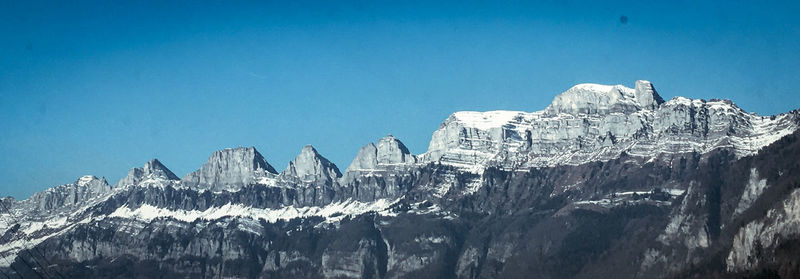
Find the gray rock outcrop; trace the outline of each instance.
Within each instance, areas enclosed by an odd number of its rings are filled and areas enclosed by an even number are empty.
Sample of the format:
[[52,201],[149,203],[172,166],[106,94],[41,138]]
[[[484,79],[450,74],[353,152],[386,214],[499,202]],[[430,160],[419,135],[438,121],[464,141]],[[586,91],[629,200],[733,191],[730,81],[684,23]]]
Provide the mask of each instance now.
[[136,168],[132,168],[125,177],[120,180],[115,186],[114,188],[135,185],[139,185],[143,183],[152,184],[163,184],[172,181],[180,180],[181,179],[177,176],[157,159],[153,159],[145,163],[144,167]]
[[105,179],[90,175],[86,175],[76,180],[75,182],[54,187],[41,192],[36,193],[26,201],[27,205],[38,212],[45,213],[55,210],[60,210],[77,206],[83,205],[90,200],[101,197],[111,192],[111,188]]
[[345,180],[348,181],[362,173],[369,172],[383,172],[389,170],[403,169],[418,162],[417,157],[409,152],[408,148],[399,140],[391,135],[387,136],[379,140],[378,144],[370,143],[362,147],[345,172]]
[[301,152],[293,161],[289,162],[288,166],[281,174],[282,177],[287,178],[297,178],[303,181],[307,181],[312,182],[316,181],[327,182],[334,181],[342,175],[337,166],[321,155],[317,151],[312,145],[307,145],[302,148]]
[[797,130],[800,117],[796,111],[769,117],[748,114],[728,100],[695,100],[679,97],[664,102],[650,82],[637,80],[635,88],[592,84],[577,85],[558,95],[545,110],[531,113],[515,111],[459,112],[452,114],[433,134],[428,150],[423,156],[423,162],[440,162],[467,169],[478,169],[488,166],[499,166],[504,168],[541,167],[560,165],[575,165],[618,158],[623,153],[649,158],[664,154],[695,152],[704,153],[720,148],[730,148],[739,156],[751,155],[770,143]]
[[238,147],[236,148],[229,148],[214,152],[205,164],[198,170],[189,174],[182,179],[181,183],[185,186],[216,191],[225,190],[237,190],[244,186],[257,182],[260,178],[273,176],[277,174],[275,170],[254,147]]

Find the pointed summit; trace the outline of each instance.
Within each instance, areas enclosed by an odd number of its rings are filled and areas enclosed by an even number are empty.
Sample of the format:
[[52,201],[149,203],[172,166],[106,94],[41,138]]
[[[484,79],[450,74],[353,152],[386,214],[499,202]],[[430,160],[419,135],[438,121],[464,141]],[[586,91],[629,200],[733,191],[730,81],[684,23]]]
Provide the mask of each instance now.
[[152,159],[146,163],[142,168],[133,168],[129,171],[127,176],[121,179],[115,186],[116,187],[134,185],[138,185],[145,181],[156,182],[166,182],[172,180],[181,180],[177,176],[157,159]]
[[205,189],[218,190],[236,190],[242,187],[253,183],[259,178],[277,174],[275,170],[254,147],[238,147],[233,149],[229,148],[214,152],[203,166],[198,170],[189,174],[180,181],[185,185],[191,187],[197,187]]
[[377,145],[370,143],[359,150],[358,154],[347,169],[348,171],[353,170],[370,170],[377,169],[379,166],[417,163],[417,158],[409,152],[408,148],[399,140],[390,135],[387,136],[379,140]]
[[300,178],[302,180],[319,180],[319,179],[331,181],[341,176],[341,173],[336,165],[331,162],[327,159],[320,155],[314,147],[310,145],[306,145],[302,149],[300,154],[292,161],[289,164],[282,174],[284,176],[288,176]]

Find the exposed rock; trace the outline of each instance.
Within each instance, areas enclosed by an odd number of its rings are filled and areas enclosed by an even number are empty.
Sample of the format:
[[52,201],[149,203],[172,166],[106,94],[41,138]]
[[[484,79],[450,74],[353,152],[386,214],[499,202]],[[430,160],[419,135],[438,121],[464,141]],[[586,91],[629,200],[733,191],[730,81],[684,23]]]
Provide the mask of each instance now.
[[307,145],[280,176],[253,147],[216,151],[200,169],[181,180],[156,160],[134,169],[112,190],[102,178],[90,176],[36,194],[27,200],[0,199],[0,271],[8,277],[123,278],[135,277],[282,278],[643,278],[794,277],[800,273],[800,199],[799,180],[800,136],[798,111],[767,117],[748,114],[729,101],[677,98],[664,102],[649,82],[637,81],[635,88],[586,84],[576,86],[558,96],[546,110],[532,113],[502,111],[453,113],[433,135],[429,149],[420,160],[391,135],[363,147],[343,175],[312,147]]
[[35,210],[41,212],[47,212],[65,207],[72,207],[79,206],[90,200],[101,197],[111,191],[111,188],[105,179],[90,175],[86,175],[69,184],[62,185],[51,188],[44,191],[35,193],[32,197],[26,200],[26,204],[32,205]]
[[162,184],[170,181],[181,180],[177,176],[157,159],[152,159],[146,163],[142,168],[134,168],[129,171],[126,177],[122,178],[115,186],[115,188],[133,185],[139,185],[143,183],[150,184]]
[[645,158],[657,157],[663,154],[676,154],[693,152],[706,153],[719,148],[731,149],[740,157],[751,155],[780,138],[797,130],[800,117],[796,111],[769,117],[764,117],[746,113],[728,100],[693,100],[680,97],[664,102],[649,82],[638,80],[634,89],[619,85],[613,86],[590,84],[577,85],[558,95],[545,110],[531,113],[514,111],[458,112],[451,115],[433,134],[428,150],[423,157],[423,162],[439,162],[459,167],[465,170],[478,170],[487,166],[497,166],[506,168],[547,167],[566,164],[577,165],[595,161],[605,161],[617,158],[624,153]]
[[238,147],[232,149],[230,148],[214,152],[203,166],[198,170],[189,174],[181,180],[182,184],[186,186],[217,191],[222,190],[236,190],[253,183],[257,182],[260,178],[273,176],[278,173],[274,169],[254,147]]
[[300,154],[292,161],[288,165],[286,169],[280,174],[284,177],[290,177],[297,178],[303,181],[316,181],[329,182],[334,181],[342,175],[337,166],[321,155],[310,145],[305,145]]

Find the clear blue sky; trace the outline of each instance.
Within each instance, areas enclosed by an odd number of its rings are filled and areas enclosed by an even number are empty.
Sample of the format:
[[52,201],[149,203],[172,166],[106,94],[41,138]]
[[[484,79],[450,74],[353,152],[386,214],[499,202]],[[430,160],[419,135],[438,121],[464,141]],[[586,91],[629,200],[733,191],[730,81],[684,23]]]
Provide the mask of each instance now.
[[432,132],[450,113],[461,110],[542,110],[554,95],[580,82],[632,85],[635,79],[651,79],[663,97],[728,98],[747,110],[769,115],[800,108],[800,9],[797,1],[760,3],[756,1],[697,4],[693,1],[665,1],[660,3],[595,1],[544,1],[534,5],[524,1],[495,4],[472,2],[347,1],[243,3],[192,1],[180,3],[106,1],[73,3],[0,0],[0,194],[24,198],[38,190],[73,181],[84,173],[105,176],[113,184],[131,169],[157,156],[180,177],[198,168],[215,149],[254,145],[279,171],[308,143],[344,170],[362,145],[391,133],[406,143],[413,153],[425,152]]

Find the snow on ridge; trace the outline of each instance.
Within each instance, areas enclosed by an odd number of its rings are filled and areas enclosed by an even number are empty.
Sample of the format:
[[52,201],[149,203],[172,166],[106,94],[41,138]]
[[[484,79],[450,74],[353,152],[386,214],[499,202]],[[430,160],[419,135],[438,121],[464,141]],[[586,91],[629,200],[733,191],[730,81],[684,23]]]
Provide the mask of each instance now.
[[264,219],[271,223],[281,220],[289,220],[294,218],[315,217],[313,216],[326,218],[330,221],[337,221],[348,215],[357,215],[373,211],[380,212],[386,210],[398,200],[379,199],[373,202],[362,202],[349,199],[341,202],[332,203],[322,207],[314,206],[301,207],[287,206],[276,209],[268,209],[256,208],[234,204],[227,204],[220,207],[213,207],[203,211],[195,210],[173,210],[155,207],[151,205],[144,204],[135,209],[124,206],[119,208],[107,217],[115,217],[135,219],[148,222],[161,217],[167,217],[186,222],[193,222],[197,220],[214,220],[226,217],[249,217],[255,219]]
[[77,184],[79,186],[84,186],[90,182],[98,178],[92,175],[84,175],[78,179]]
[[614,89],[615,87],[620,88],[633,89],[625,87],[621,85],[610,85],[591,83],[582,83],[580,84],[574,85],[571,89],[577,89],[589,91],[604,92],[608,92]]
[[[543,110],[532,112],[498,110],[485,112],[463,111],[453,113],[433,134],[427,151],[419,156],[423,162],[439,162],[465,170],[476,170],[493,164],[511,169],[532,166],[579,165],[592,161],[604,161],[619,157],[623,153],[646,158],[654,158],[659,154],[676,154],[690,152],[706,153],[722,148],[731,148],[739,158],[755,154],[764,147],[798,130],[797,113],[787,113],[766,117],[744,111],[729,100],[712,99],[708,100],[676,97],[664,102],[649,82],[639,80],[634,89],[619,85],[605,85],[589,83],[579,84],[557,95],[549,106]],[[690,125],[708,126],[708,131],[702,134],[689,129]]]
[[500,127],[512,121],[517,116],[521,114],[525,114],[525,112],[519,111],[496,110],[496,111],[479,112],[475,111],[460,111],[453,114],[453,116],[457,121],[461,123],[466,127],[477,128],[477,129],[486,130]]

